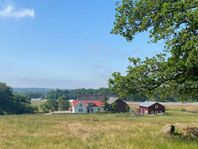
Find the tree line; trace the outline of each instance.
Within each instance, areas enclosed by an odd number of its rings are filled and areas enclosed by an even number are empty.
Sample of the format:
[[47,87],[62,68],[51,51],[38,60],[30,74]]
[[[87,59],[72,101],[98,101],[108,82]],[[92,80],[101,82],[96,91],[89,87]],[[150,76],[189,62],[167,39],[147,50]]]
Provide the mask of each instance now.
[[[109,88],[91,89],[87,89],[83,88],[81,89],[66,90],[62,89],[33,89],[22,89],[22,91],[18,92],[15,90],[14,94],[18,94],[27,97],[28,99],[37,98],[45,99],[50,100],[58,100],[59,98],[63,98],[67,100],[72,99],[76,99],[87,100],[91,99],[92,100],[103,100],[107,97],[119,97],[123,99],[123,100],[132,101],[144,101],[152,99],[148,97],[144,94],[142,93],[141,95],[136,93],[128,93],[127,96],[120,96],[119,93],[116,92]],[[179,100],[179,99],[173,96],[164,96],[163,99],[160,95],[156,94],[151,98],[157,101],[170,101],[175,102]],[[123,89],[125,88],[120,88]]]
[[[47,93],[46,98],[47,99],[56,100],[61,97],[63,97],[66,99],[73,99],[90,100],[88,99],[97,100],[104,100],[105,98],[112,97],[118,97],[124,100],[129,101],[139,101],[144,102],[142,101],[150,100],[150,98],[145,95],[147,94],[143,94],[129,93],[125,96],[120,96],[119,93],[117,93],[111,89],[109,88],[102,88],[98,89],[81,89],[67,90],[63,90],[59,89],[53,90]],[[179,99],[173,96],[164,96],[163,99],[160,95],[156,94],[151,98],[157,101],[170,101],[175,102],[179,100]]]
[[116,95],[113,91],[108,88],[92,89],[87,89],[83,88],[83,89],[66,90],[64,90],[59,89],[53,90],[47,93],[46,98],[47,99],[53,99],[57,100],[58,98],[63,96],[64,97],[70,99],[75,99],[80,98],[78,99],[94,98],[99,98],[103,99],[106,96],[116,96]]

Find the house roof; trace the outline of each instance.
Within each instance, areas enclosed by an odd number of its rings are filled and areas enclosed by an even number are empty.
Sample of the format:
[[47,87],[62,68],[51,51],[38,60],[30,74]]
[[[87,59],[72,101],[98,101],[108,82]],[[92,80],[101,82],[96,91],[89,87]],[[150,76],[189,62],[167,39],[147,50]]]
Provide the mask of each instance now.
[[144,107],[149,107],[158,102],[148,101],[146,101],[140,104],[139,105],[139,106]]
[[90,104],[88,103],[93,103],[96,107],[100,107],[104,105],[105,104],[101,101],[95,100],[75,100],[71,101],[72,105],[75,106],[80,103],[81,103],[85,105]]
[[113,103],[117,100],[119,99],[115,97],[110,97],[107,101],[108,104],[112,104]]

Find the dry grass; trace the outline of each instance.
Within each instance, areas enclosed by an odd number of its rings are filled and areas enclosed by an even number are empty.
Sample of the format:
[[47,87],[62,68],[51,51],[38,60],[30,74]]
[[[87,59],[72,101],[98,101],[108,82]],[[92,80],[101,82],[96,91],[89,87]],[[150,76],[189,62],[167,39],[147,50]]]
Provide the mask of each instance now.
[[12,116],[4,116],[0,117],[0,149],[5,149],[45,149],[118,149],[122,148],[126,149],[179,149],[198,149],[198,139],[185,138],[169,138],[161,136],[160,131],[163,126],[168,123],[183,123],[187,124],[194,123],[198,123],[198,114],[196,113],[177,111],[169,111],[165,116],[132,116],[132,114],[106,114],[74,115],[70,114],[64,115],[34,115]]
[[179,111],[177,110],[185,111],[198,112],[198,104],[194,104],[193,106],[193,104],[189,104],[189,105],[184,104],[182,105],[170,105],[166,106],[167,108],[167,110],[174,110]]

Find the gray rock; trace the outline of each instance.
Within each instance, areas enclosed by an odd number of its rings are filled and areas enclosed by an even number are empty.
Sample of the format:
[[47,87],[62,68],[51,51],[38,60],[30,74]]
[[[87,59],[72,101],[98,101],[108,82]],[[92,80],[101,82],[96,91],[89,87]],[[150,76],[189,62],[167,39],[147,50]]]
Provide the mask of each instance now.
[[161,133],[167,136],[173,135],[175,132],[175,126],[171,124],[168,124],[166,125],[162,128]]

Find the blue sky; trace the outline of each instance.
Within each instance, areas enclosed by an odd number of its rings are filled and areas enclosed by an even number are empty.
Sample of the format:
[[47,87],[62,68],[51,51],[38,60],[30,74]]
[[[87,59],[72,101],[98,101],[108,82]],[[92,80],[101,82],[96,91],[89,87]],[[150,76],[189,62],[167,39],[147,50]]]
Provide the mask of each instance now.
[[77,88],[94,88],[107,87],[109,78],[113,72],[118,71],[124,73],[128,65],[128,57],[150,57],[162,51],[163,47],[163,43],[154,44],[148,43],[148,33],[144,33],[138,34],[132,42],[128,42],[122,37],[110,34],[113,25],[115,12],[115,0],[83,0],[76,1],[70,0],[44,0],[40,1],[30,0],[0,0],[0,82],[4,82],[13,87],[36,87],[72,89]]

